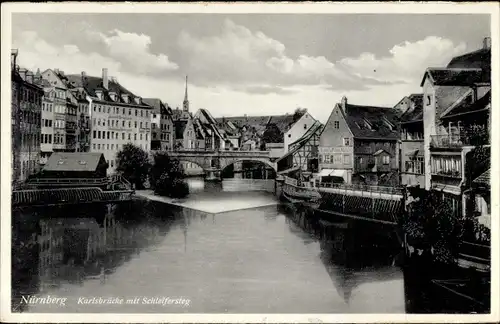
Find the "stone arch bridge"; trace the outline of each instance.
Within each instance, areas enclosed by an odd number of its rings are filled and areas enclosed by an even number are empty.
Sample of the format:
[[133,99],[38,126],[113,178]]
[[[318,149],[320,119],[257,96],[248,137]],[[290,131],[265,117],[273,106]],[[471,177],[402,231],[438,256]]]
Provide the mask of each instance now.
[[170,156],[179,160],[179,161],[190,162],[199,165],[204,170],[207,180],[220,180],[222,170],[230,165],[240,161],[251,161],[260,162],[270,167],[275,171],[277,170],[276,158],[270,158],[270,151],[207,151],[184,150],[180,151],[167,152]]

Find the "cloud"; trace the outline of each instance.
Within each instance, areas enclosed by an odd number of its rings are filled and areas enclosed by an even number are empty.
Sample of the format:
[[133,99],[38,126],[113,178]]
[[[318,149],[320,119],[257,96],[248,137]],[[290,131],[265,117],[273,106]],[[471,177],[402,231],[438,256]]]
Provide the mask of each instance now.
[[194,76],[193,81],[199,84],[208,84],[214,82],[230,85],[236,82],[242,86],[246,85],[250,88],[254,84],[263,84],[259,89],[264,91],[266,87],[273,93],[276,89],[275,85],[285,86],[290,85],[334,84],[337,88],[356,89],[363,88],[360,77],[346,73],[322,55],[317,57],[301,55],[294,59],[287,55],[285,45],[277,40],[271,38],[259,31],[254,32],[226,18],[222,34],[214,36],[196,37],[185,31],[181,33],[178,39],[178,46],[186,57],[186,66],[184,67],[189,74]]
[[355,58],[344,58],[339,62],[347,72],[367,79],[381,82],[396,83],[411,83],[420,78],[427,67],[441,67],[446,66],[451,59],[455,56],[465,52],[466,48],[465,43],[455,44],[450,40],[434,36],[429,36],[424,39],[412,43],[407,41],[401,44],[394,46],[389,52],[390,55],[384,57],[378,58],[372,53],[363,53]]
[[107,34],[91,31],[86,32],[89,40],[99,41],[106,45],[107,54],[112,58],[120,62],[129,67],[131,71],[141,74],[157,74],[167,71],[176,70],[180,67],[175,63],[170,61],[167,55],[163,54],[154,54],[150,52],[151,39],[149,35],[129,33],[115,29]]
[[96,52],[83,52],[76,45],[70,44],[59,46],[51,44],[40,38],[36,31],[23,31],[20,35],[13,43],[13,47],[19,49],[19,61],[23,67],[33,70],[38,68],[42,71],[49,68],[57,68],[68,73],[79,73],[85,71],[91,75],[100,75],[102,67],[108,67],[110,71],[120,71],[122,68],[122,64],[108,57],[102,55]]

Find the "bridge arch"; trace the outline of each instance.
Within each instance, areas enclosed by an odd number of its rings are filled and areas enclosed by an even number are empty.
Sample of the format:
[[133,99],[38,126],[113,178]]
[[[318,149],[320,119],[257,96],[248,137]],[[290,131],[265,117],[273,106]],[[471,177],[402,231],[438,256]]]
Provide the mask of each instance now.
[[258,162],[267,166],[271,167],[276,173],[277,171],[276,165],[269,160],[270,159],[257,158],[253,158],[249,157],[251,158],[223,158],[221,159],[220,168],[223,172],[225,168],[236,163],[241,162]]

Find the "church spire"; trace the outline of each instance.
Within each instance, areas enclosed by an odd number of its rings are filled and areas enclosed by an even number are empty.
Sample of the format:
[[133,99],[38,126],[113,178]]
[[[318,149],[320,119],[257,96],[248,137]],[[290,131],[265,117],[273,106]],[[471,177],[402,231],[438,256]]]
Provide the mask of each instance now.
[[183,103],[183,110],[187,112],[189,111],[189,107],[188,92],[188,76],[186,75],[185,93],[185,95]]

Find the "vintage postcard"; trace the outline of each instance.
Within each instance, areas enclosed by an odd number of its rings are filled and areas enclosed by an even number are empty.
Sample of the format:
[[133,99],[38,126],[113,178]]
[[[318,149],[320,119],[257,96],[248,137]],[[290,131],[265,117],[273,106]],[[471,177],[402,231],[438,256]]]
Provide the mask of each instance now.
[[1,322],[495,322],[499,320],[499,129],[499,53],[499,4],[265,3],[173,3],[169,4],[25,3],[2,5]]

